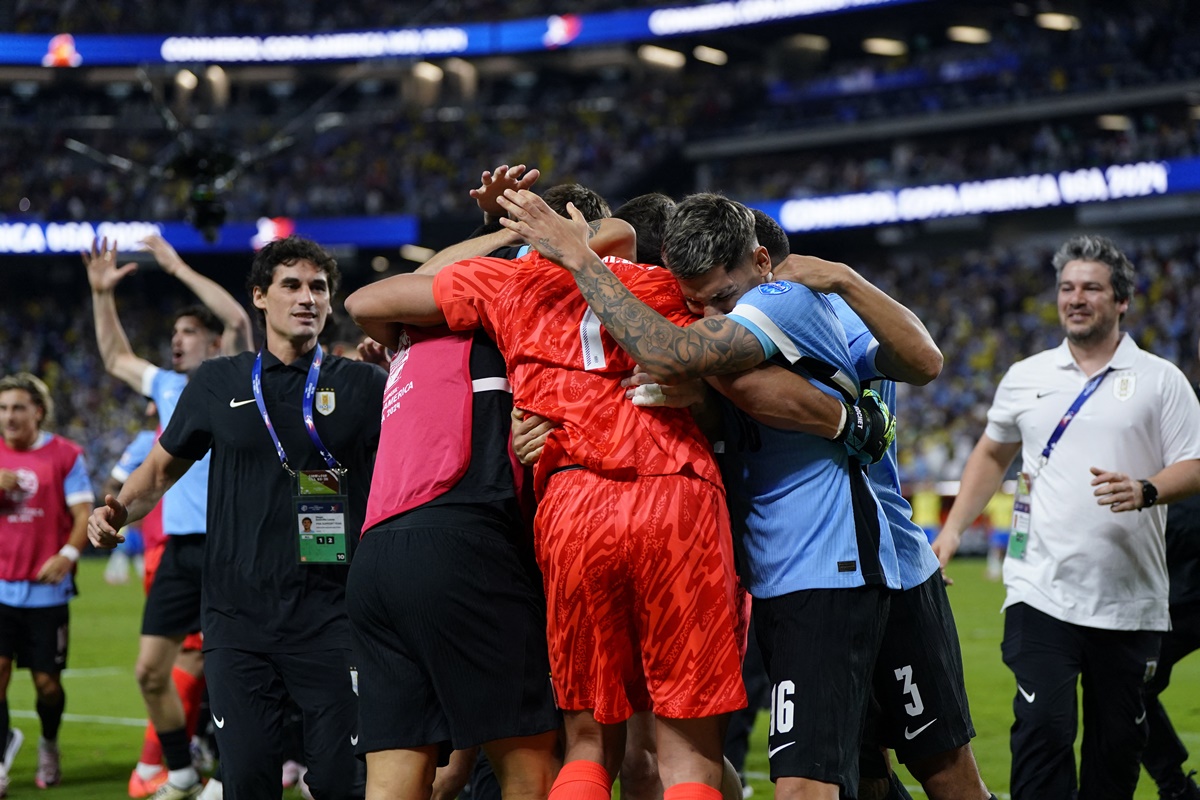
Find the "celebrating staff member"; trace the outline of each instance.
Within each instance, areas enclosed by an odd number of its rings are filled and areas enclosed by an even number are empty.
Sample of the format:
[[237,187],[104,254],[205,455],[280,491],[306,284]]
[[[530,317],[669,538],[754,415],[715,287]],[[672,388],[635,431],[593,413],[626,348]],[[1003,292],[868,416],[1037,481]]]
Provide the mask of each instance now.
[[960,491],[934,547],[943,565],[953,556],[963,532],[993,495],[1018,452],[1024,457],[1008,551],[1003,570],[1006,589],[1003,658],[1015,675],[1011,792],[1014,800],[1075,797],[1076,681],[1082,676],[1085,724],[1078,796],[1103,800],[1133,797],[1147,735],[1144,689],[1158,664],[1160,632],[1169,628],[1163,504],[1184,498],[1200,489],[1200,405],[1179,368],[1142,350],[1119,328],[1135,283],[1132,264],[1107,238],[1080,235],[1066,242],[1054,257],[1058,287],[1058,313],[1067,338],[1058,346],[1012,365],[998,387],[986,430],[965,465]]
[[[335,260],[313,241],[291,237],[264,247],[254,259],[248,284],[267,334],[263,351],[209,361],[198,369],[180,399],[175,415],[145,464],[132,474],[117,498],[108,497],[89,522],[89,537],[99,547],[115,546],[122,525],[145,514],[164,491],[211,449],[213,498],[209,508],[202,619],[211,705],[221,753],[227,799],[279,796],[280,726],[285,698],[290,696],[302,710],[309,770],[306,779],[315,796],[325,799],[363,796],[352,748],[357,738],[344,587],[354,534],[361,528],[376,445],[385,374],[375,366],[324,355],[318,343],[340,275]],[[198,791],[168,783],[154,797],[164,800],[193,797]],[[313,519],[313,533],[302,532],[302,518]]]

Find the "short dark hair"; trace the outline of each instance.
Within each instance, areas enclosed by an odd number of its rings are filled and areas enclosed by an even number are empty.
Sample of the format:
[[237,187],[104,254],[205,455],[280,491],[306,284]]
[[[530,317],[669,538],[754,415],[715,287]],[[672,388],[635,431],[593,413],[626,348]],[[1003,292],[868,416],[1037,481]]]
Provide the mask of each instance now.
[[758,244],[766,248],[769,255],[772,267],[776,267],[790,255],[790,242],[786,233],[776,220],[765,212],[759,209],[751,209],[755,222],[755,231]]
[[665,235],[662,250],[665,266],[678,278],[696,278],[719,265],[728,270],[738,267],[753,251],[757,244],[753,216],[747,206],[715,193],[699,193],[688,196],[677,205]]
[[662,251],[662,242],[668,222],[674,211],[676,205],[673,199],[662,193],[648,193],[628,200],[612,213],[613,217],[628,222],[636,231],[636,258],[639,263],[652,265],[663,266]]
[[[246,287],[252,298],[255,287],[265,293],[273,281],[274,271],[277,266],[291,266],[302,260],[309,260],[320,270],[325,272],[329,283],[329,293],[331,297],[338,291],[341,275],[336,260],[322,246],[311,240],[293,235],[269,243],[255,254],[247,280]],[[265,312],[255,307],[260,325],[265,327]]]
[[1056,285],[1061,282],[1062,271],[1067,263],[1078,260],[1102,263],[1109,267],[1114,296],[1117,302],[1123,302],[1131,298],[1135,282],[1133,265],[1118,247],[1108,238],[1096,235],[1077,235],[1067,240],[1054,255],[1052,261],[1056,271]]
[[223,336],[224,324],[217,315],[204,305],[196,304],[180,309],[174,316],[174,323],[184,317],[191,317],[196,319],[204,328],[217,337]]
[[592,190],[576,183],[554,185],[546,190],[542,197],[549,207],[562,217],[569,218],[567,207],[568,202],[573,203],[588,221],[593,221],[608,218],[612,216],[611,208],[601,195]]
[[0,378],[0,393],[12,390],[23,390],[29,394],[33,403],[43,411],[43,417],[38,428],[43,429],[52,424],[54,415],[54,404],[47,386],[41,379],[31,373],[25,372],[19,372]]

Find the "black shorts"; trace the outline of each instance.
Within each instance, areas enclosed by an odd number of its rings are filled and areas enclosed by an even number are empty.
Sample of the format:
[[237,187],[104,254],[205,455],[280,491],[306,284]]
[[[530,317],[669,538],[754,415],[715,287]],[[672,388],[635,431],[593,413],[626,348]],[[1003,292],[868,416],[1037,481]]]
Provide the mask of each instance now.
[[799,591],[774,598],[754,600],[753,614],[756,633],[771,682],[771,723],[768,741],[771,779],[801,777],[840,785],[849,796],[857,796],[860,745],[871,693],[871,676],[884,633],[891,592],[880,586]]
[[66,668],[69,633],[69,610],[67,604],[37,608],[21,608],[0,604],[0,657],[11,659],[15,657],[18,667],[28,668],[33,671],[55,674]]
[[482,512],[482,507],[439,507],[436,527],[424,513],[416,526],[404,517],[375,526],[363,536],[351,566],[347,587],[347,607],[352,626],[360,705],[358,754],[439,744],[443,761],[453,749],[461,749],[500,739],[533,735],[556,729],[560,721],[551,690],[546,640],[545,602],[540,579],[523,534],[501,516]]
[[899,761],[906,763],[955,749],[969,742],[974,735],[965,687],[960,646],[953,615],[939,570],[920,586],[893,594],[887,626],[875,671],[874,688],[880,711],[878,734],[880,743],[895,750]]
[[202,534],[168,536],[161,560],[146,598],[141,633],[148,636],[181,637],[200,631],[201,588],[206,536]]

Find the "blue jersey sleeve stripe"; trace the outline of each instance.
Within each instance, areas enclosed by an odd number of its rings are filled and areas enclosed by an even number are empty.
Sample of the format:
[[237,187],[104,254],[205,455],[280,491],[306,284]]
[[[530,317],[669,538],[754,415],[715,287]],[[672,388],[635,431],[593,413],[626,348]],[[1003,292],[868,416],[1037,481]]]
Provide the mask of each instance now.
[[[802,354],[792,339],[780,329],[778,325],[760,309],[752,305],[739,303],[727,316],[743,325],[753,332],[762,344],[767,359],[780,352],[792,365],[801,359]],[[768,341],[774,346],[768,348]]]

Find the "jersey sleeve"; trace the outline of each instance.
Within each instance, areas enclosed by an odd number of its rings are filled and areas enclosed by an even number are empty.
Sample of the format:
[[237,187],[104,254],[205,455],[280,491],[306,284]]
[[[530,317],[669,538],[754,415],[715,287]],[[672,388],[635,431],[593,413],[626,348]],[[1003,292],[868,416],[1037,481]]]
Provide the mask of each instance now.
[[858,396],[859,384],[850,356],[845,332],[828,299],[799,284],[779,281],[760,285],[746,293],[727,317],[749,329],[762,342],[768,359],[778,353],[790,364],[799,365],[819,380],[853,397]]
[[880,372],[876,364],[879,342],[855,311],[839,295],[824,295],[829,301],[844,329],[850,356],[856,374],[861,384],[889,377]]
[[156,437],[155,433],[151,431],[140,431],[126,448],[119,459],[110,472],[110,477],[123,484],[132,472],[137,469],[149,454]]
[[444,314],[450,328],[457,331],[483,328],[491,337],[495,338],[494,324],[489,314],[490,305],[499,289],[518,267],[513,262],[505,259],[482,257],[457,262],[441,270],[434,278],[433,289],[435,301]]
[[1164,373],[1162,392],[1163,402],[1160,420],[1164,464],[1168,465],[1187,460],[1200,459],[1200,403],[1183,373],[1173,366]]
[[153,365],[148,365],[142,374],[141,389],[141,394],[146,397],[151,399],[156,400],[155,393],[159,384],[158,379],[163,370]]
[[210,387],[214,380],[214,364],[206,363],[199,367],[184,388],[170,420],[158,442],[172,456],[193,461],[199,461],[212,448],[213,438],[210,409],[211,392]]
[[68,507],[81,503],[94,504],[95,496],[84,456],[81,452],[75,459],[71,468],[65,476],[63,483],[65,502]]
[[1014,383],[1013,372],[1019,365],[1013,365],[1006,373],[997,388],[992,405],[988,412],[985,433],[992,440],[1002,443],[1019,443],[1022,439],[1017,420],[1019,409],[1016,402],[1016,395],[1013,387]]

